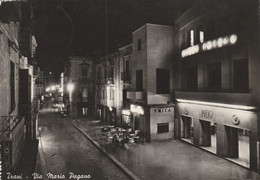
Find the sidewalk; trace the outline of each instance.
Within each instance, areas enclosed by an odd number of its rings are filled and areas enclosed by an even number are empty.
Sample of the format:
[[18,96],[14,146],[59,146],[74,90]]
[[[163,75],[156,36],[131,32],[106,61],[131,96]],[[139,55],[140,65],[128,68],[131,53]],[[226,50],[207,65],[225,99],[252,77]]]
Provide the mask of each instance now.
[[129,145],[129,148],[119,147],[115,147],[110,144],[101,129],[104,126],[98,120],[86,120],[79,119],[71,121],[77,128],[88,136],[104,150],[110,156],[120,163],[135,175],[141,179],[193,179],[191,180],[201,179],[260,179],[260,175],[256,173],[241,167],[224,159],[177,140],[160,141],[156,142],[139,144],[134,143]]
[[25,141],[24,148],[15,171],[14,174],[18,175],[21,174],[23,175],[23,178],[30,179],[32,179],[32,175],[35,171],[37,156],[38,151],[38,147],[39,141],[37,140],[33,140],[35,141]]

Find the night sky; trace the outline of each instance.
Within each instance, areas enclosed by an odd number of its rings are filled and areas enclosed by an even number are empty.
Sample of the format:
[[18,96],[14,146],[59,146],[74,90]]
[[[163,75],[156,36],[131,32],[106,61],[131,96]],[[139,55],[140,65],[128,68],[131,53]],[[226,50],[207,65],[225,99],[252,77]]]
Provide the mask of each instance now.
[[[87,56],[97,58],[114,52],[119,48],[131,43],[132,36],[132,32],[144,25],[146,23],[151,23],[167,25],[174,25],[174,20],[183,12],[195,4],[206,6],[210,8],[223,8],[229,2],[232,7],[235,5],[234,0],[147,0],[33,0],[33,18],[32,25],[34,34],[38,44],[36,56],[38,63],[42,70],[55,72],[59,73],[63,71],[63,65],[67,60],[70,55],[83,56]],[[235,0],[239,3],[244,0]]]
[[82,55],[96,58],[114,52],[120,47],[124,46],[131,43],[132,36],[132,32],[147,23],[152,23],[168,25],[173,25],[175,18],[186,9],[191,6],[194,0],[33,0],[33,8],[34,12],[33,21],[33,30],[38,44],[36,56],[42,70],[60,73],[63,69],[63,63],[67,61],[69,55]]

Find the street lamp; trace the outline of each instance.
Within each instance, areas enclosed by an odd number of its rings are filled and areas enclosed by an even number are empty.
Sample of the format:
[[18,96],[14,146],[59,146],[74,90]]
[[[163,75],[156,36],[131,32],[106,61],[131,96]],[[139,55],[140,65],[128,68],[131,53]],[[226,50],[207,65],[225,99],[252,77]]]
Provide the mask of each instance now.
[[67,111],[67,115],[70,116],[71,107],[72,97],[72,92],[74,89],[74,84],[70,83],[68,83],[67,86],[67,91],[69,92],[68,101],[66,101],[66,105],[67,103],[66,107]]
[[74,84],[70,83],[67,85],[67,90],[71,93],[74,89]]

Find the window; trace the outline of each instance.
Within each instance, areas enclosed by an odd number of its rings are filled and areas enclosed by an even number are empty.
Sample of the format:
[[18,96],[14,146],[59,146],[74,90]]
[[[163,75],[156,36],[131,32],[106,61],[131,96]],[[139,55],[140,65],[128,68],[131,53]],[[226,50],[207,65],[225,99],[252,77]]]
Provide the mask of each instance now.
[[97,78],[98,80],[101,79],[101,69],[102,68],[98,67],[97,72]]
[[170,92],[170,73],[169,69],[156,69],[156,94],[169,94]]
[[96,91],[96,97],[99,98],[100,98],[100,89],[97,88]]
[[196,30],[195,44],[202,43],[204,42],[204,33],[203,26],[199,26]]
[[192,90],[197,90],[198,88],[198,72],[197,67],[191,67],[187,68],[187,89]]
[[83,102],[87,102],[88,100],[88,89],[85,87],[83,87],[82,90],[82,100]]
[[208,89],[211,90],[220,90],[221,88],[221,63],[212,63],[214,64],[209,64],[208,67]]
[[110,67],[109,78],[112,78],[113,80],[114,76],[114,67],[112,66]]
[[141,70],[136,70],[136,90],[138,91],[142,91],[143,89],[143,71]]
[[189,46],[193,46],[194,44],[194,30],[190,30],[189,32],[188,30],[188,44]]
[[248,61],[245,59],[241,60],[237,60],[233,62],[233,89],[236,91],[248,91],[249,87],[248,67]]
[[157,132],[158,134],[163,133],[168,133],[169,131],[169,123],[158,123],[157,126]]
[[104,68],[104,78],[106,79],[108,76],[107,72],[107,68]]
[[14,111],[15,107],[15,65],[11,60],[10,65],[10,92],[11,98],[10,96],[11,100],[11,112]]
[[114,100],[114,90],[112,89],[110,89],[110,100]]
[[104,88],[103,91],[103,99],[106,99],[106,92]]
[[125,78],[128,80],[130,80],[130,67],[129,60],[125,60],[125,69],[124,70],[125,74]]
[[140,51],[141,49],[141,39],[138,39],[137,44],[137,50]]
[[200,43],[203,43],[204,41],[204,31],[200,30],[202,31],[199,31],[199,35]]

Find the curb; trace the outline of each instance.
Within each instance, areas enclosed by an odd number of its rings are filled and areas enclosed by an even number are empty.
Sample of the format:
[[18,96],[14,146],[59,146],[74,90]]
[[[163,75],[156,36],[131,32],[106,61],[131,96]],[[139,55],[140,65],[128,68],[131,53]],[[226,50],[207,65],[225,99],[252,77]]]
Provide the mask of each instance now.
[[97,147],[97,149],[103,153],[118,167],[125,175],[131,179],[136,180],[140,180],[140,178],[138,177],[133,173],[125,166],[120,162],[112,155],[111,155],[104,150],[99,144],[98,142],[97,142],[93,139],[86,133],[85,133],[83,129],[73,122],[71,122],[75,128],[79,130],[88,140],[90,140],[93,145]]

